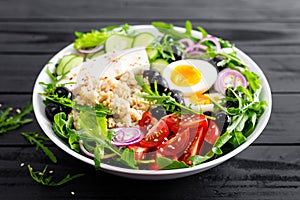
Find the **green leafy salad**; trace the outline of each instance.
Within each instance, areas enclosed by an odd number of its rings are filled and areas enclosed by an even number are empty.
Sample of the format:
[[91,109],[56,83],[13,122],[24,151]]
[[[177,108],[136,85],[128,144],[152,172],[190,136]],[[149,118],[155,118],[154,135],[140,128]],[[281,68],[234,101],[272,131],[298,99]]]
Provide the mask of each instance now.
[[259,99],[262,88],[261,82],[257,74],[249,70],[247,65],[238,57],[233,44],[220,38],[210,35],[201,27],[197,27],[195,32],[190,21],[186,21],[186,28],[179,28],[163,22],[152,22],[152,26],[131,26],[127,24],[119,26],[112,26],[85,33],[77,32],[73,47],[75,51],[60,58],[53,69],[47,68],[47,73],[52,81],[39,83],[44,86],[44,92],[39,94],[44,98],[45,114],[51,123],[53,131],[73,150],[94,160],[96,169],[100,168],[101,163],[132,169],[159,170],[185,168],[192,167],[217,158],[231,151],[244,143],[254,130],[267,105],[266,101]]

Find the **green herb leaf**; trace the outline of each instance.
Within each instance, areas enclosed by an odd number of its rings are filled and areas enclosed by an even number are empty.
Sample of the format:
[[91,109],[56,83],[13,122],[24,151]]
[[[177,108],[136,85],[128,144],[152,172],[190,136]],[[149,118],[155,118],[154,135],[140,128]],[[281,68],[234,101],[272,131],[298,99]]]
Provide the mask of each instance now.
[[182,161],[172,160],[168,158],[162,157],[158,157],[156,160],[158,166],[162,169],[166,170],[171,169],[186,168],[190,167],[190,166],[186,164]]
[[[184,33],[175,30],[173,25],[172,24],[168,24],[163,22],[152,22],[152,25],[156,28],[162,33],[170,36],[175,40],[179,40],[185,38],[189,38],[195,41],[195,43],[198,39],[192,36],[191,35],[191,34],[186,33],[182,32]],[[188,21],[187,23],[189,23]],[[189,27],[189,24],[188,25]]]
[[226,132],[218,138],[213,146],[213,150],[209,151],[205,156],[196,155],[189,158],[188,160],[192,161],[192,162],[194,166],[202,163],[205,162],[214,157],[215,154],[217,154],[221,155],[222,153],[221,147],[223,147],[232,137],[232,135],[230,133]]
[[28,164],[28,169],[31,176],[36,182],[46,186],[59,186],[64,184],[70,181],[80,177],[84,176],[84,174],[77,174],[72,176],[69,174],[64,178],[58,182],[56,182],[52,181],[53,177],[53,175],[49,175],[47,172],[48,165],[47,164],[43,170],[44,171],[34,171],[34,169],[29,165]]
[[31,144],[36,145],[36,149],[37,151],[40,147],[42,150],[48,157],[53,163],[57,163],[57,159],[55,155],[53,154],[51,150],[50,150],[41,142],[49,140],[48,138],[41,136],[36,132],[23,132],[21,133]]
[[8,108],[4,111],[0,111],[0,134],[2,134],[12,130],[16,129],[21,126],[26,124],[32,122],[32,119],[24,119],[24,117],[32,112],[33,108],[31,104],[27,104],[29,105],[23,110],[20,110],[17,114],[13,115],[10,113],[14,110],[12,108]]
[[193,30],[192,24],[188,19],[185,24],[186,31],[185,32],[186,34],[191,35],[192,28]]
[[91,32],[85,33],[79,32],[75,32],[75,34],[77,38],[74,42],[74,47],[76,50],[81,49],[87,49],[92,48],[104,43],[108,37],[109,35],[109,33],[105,31],[91,30]]
[[135,155],[133,150],[129,150],[127,147],[122,153],[121,158],[121,160],[125,162],[126,164],[134,169],[138,169],[137,165],[136,165],[137,163],[135,159]]

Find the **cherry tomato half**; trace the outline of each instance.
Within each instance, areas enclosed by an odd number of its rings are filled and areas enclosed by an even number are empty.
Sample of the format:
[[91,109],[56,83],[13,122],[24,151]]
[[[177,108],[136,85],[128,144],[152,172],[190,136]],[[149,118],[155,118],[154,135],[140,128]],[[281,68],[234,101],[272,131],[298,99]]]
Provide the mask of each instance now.
[[220,135],[220,130],[216,123],[214,121],[210,120],[208,122],[209,126],[205,137],[205,141],[213,145],[217,139]]
[[147,111],[143,113],[141,120],[139,120],[139,125],[142,131],[143,130],[145,133],[149,131],[152,126],[153,128],[153,125],[157,123],[158,120],[152,116],[150,112]]
[[148,132],[145,136],[140,142],[141,146],[146,147],[154,147],[159,145],[168,137],[169,133],[168,127],[166,123],[162,120],[159,120]]
[[189,129],[186,129],[179,132],[174,136],[167,141],[157,147],[159,152],[163,155],[166,156],[174,156],[179,154],[183,152],[187,147],[189,143],[190,137]]

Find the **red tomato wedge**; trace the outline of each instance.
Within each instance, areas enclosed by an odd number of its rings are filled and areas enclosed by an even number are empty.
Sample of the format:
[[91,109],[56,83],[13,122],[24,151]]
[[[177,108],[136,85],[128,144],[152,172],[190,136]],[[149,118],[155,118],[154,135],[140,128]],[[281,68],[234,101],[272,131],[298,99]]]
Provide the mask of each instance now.
[[199,127],[202,127],[204,131],[206,131],[208,127],[208,122],[206,116],[202,114],[188,114],[186,115],[182,115],[182,116],[180,124],[180,128],[187,128],[192,129],[194,128],[199,129]]
[[145,158],[146,155],[144,154],[147,153],[149,149],[150,148],[144,147],[139,146],[141,145],[132,145],[128,146],[128,149],[133,150],[134,150],[135,155],[135,159],[138,160],[146,159]]
[[208,122],[209,126],[205,137],[205,141],[211,144],[212,145],[214,144],[217,139],[220,135],[220,130],[216,123],[214,121],[210,120]]
[[159,120],[148,132],[145,136],[140,142],[140,145],[144,147],[154,147],[159,145],[165,140],[166,140],[169,134],[168,126],[167,125],[163,120]]
[[180,125],[181,120],[178,115],[173,114],[169,114],[171,115],[168,115],[162,118],[166,123],[168,127],[171,132],[176,134],[178,132]]
[[189,143],[190,137],[189,129],[185,129],[185,130],[180,131],[174,136],[167,141],[157,147],[159,152],[163,155],[166,156],[172,156],[177,155],[183,152],[187,147]]
[[193,163],[187,159],[190,157],[196,155],[198,155],[200,151],[202,145],[206,134],[206,130],[204,130],[204,127],[199,127],[197,131],[195,136],[191,144],[185,152],[180,156],[178,160],[181,161],[185,162],[186,164],[190,165]]

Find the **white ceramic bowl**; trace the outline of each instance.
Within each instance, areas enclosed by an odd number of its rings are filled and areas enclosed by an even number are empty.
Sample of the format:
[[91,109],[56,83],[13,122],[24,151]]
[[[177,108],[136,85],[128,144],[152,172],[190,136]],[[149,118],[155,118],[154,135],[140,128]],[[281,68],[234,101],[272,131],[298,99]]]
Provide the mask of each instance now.
[[[256,73],[260,78],[263,88],[261,98],[268,102],[265,112],[259,121],[254,131],[247,139],[247,141],[229,153],[211,161],[189,168],[166,170],[138,170],[122,168],[101,163],[101,170],[120,176],[136,179],[158,180],[179,178],[202,172],[216,166],[233,157],[247,148],[262,132],[268,123],[271,113],[272,103],[272,99],[270,87],[266,78],[259,66],[248,56],[243,52],[237,48],[236,49],[237,55],[242,61],[248,65],[250,70]],[[33,103],[34,111],[37,120],[42,129],[49,138],[60,148],[72,156],[88,164],[95,165],[93,160],[70,149],[68,145],[63,142],[52,130],[51,125],[44,112],[45,106],[42,101],[42,97],[38,94],[45,89],[38,82],[51,82],[46,72],[46,68],[50,66],[50,70],[54,70],[54,65],[64,54],[76,53],[73,48],[73,44],[70,44],[55,55],[41,71],[37,78],[34,86],[32,99]],[[134,28],[140,32],[147,31],[152,33],[155,35],[159,35],[158,31],[150,25],[138,25]],[[194,36],[201,37],[201,32],[193,31]],[[184,31],[184,28],[176,27],[177,30]]]

